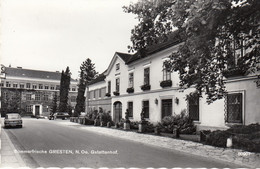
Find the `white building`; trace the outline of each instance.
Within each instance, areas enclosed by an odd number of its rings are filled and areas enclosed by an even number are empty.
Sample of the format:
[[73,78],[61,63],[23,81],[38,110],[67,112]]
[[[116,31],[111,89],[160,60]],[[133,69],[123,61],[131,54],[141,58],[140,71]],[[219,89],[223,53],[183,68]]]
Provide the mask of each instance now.
[[205,97],[201,98],[197,97],[187,99],[187,95],[195,89],[191,88],[182,92],[179,91],[179,76],[177,72],[168,72],[163,68],[163,64],[170,54],[178,49],[179,42],[170,44],[161,44],[149,50],[146,58],[137,53],[133,55],[116,52],[111,61],[108,68],[105,73],[105,82],[107,87],[106,92],[111,94],[111,114],[114,121],[116,122],[125,117],[125,112],[127,108],[130,113],[130,120],[135,121],[140,121],[140,114],[143,108],[145,112],[145,119],[153,123],[160,122],[162,118],[169,115],[178,114],[182,111],[186,110],[197,126],[198,130],[205,129],[224,129],[233,124],[241,124],[245,125],[260,122],[260,98],[259,77],[257,74],[245,76],[238,76],[227,78],[226,82],[226,86],[228,93],[224,99],[218,100],[208,106]]

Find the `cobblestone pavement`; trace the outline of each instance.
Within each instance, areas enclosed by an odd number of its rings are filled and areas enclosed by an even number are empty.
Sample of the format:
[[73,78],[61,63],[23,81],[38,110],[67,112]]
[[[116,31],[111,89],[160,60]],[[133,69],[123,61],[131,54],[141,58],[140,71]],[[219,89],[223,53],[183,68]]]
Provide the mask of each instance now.
[[108,128],[104,127],[87,126],[76,123],[68,122],[58,122],[63,125],[80,127],[85,130],[86,130],[104,135],[107,135],[123,139],[126,139],[146,144],[153,146],[161,147],[173,150],[175,150],[192,154],[206,157],[210,157],[218,160],[222,160],[228,162],[241,165],[246,167],[253,168],[260,168],[260,153],[252,153],[241,150],[236,149],[224,148],[215,147],[194,142],[182,140],[159,136],[144,134],[134,132]]

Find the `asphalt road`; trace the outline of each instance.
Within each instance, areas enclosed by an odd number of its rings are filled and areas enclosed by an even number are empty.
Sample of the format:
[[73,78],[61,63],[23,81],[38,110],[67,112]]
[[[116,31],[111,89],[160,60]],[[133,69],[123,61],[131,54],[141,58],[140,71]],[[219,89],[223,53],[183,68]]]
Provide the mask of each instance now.
[[45,119],[37,119],[23,118],[24,128],[16,128],[4,129],[28,167],[34,168],[39,167],[73,167],[77,168],[82,167],[89,167],[94,168],[107,167],[111,168],[118,167],[128,167],[146,168],[151,167],[155,168],[164,167],[170,168],[175,167],[193,167],[191,168],[204,167],[210,168],[215,167],[220,168],[229,167],[239,167],[221,161],[217,161],[210,158],[205,158],[162,148],[149,146],[131,141],[116,138],[98,134],[81,129],[88,126],[77,127],[75,126],[67,126],[52,120],[52,121]]

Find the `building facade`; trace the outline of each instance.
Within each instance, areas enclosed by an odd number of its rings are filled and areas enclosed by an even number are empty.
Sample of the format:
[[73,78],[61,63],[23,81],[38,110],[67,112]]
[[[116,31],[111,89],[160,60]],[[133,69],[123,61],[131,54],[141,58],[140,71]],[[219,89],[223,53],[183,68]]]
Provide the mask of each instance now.
[[85,105],[86,112],[88,112],[99,111],[101,107],[103,111],[104,112],[111,112],[111,97],[107,97],[106,94],[106,87],[105,76],[103,72],[101,75],[100,75],[89,84],[86,90],[86,107]]
[[177,51],[179,43],[174,43],[165,47],[162,46],[152,48],[146,57],[142,57],[137,53],[132,55],[116,52],[111,61],[108,68],[104,74],[106,76],[102,86],[106,83],[106,98],[111,97],[111,114],[114,122],[119,122],[121,118],[125,118],[125,113],[128,108],[130,121],[141,121],[140,113],[144,110],[145,119],[153,123],[161,122],[164,117],[184,112],[188,113],[196,125],[198,130],[209,129],[225,129],[234,124],[247,125],[253,123],[260,123],[260,79],[259,72],[247,75],[243,74],[235,74],[228,76],[225,81],[226,85],[227,93],[224,98],[216,101],[210,104],[206,103],[206,96],[199,97],[195,95],[191,97],[189,94],[196,90],[192,87],[180,92],[179,81],[179,74],[176,72],[168,72],[164,67],[164,62],[172,52]]
[[[35,116],[39,115],[46,116],[50,114],[52,102],[55,93],[59,99],[59,92],[61,73],[59,72],[54,72],[44,71],[38,70],[24,69],[20,67],[15,68],[11,67],[4,67],[2,72],[6,75],[1,80],[1,112],[3,117],[7,110],[12,110],[20,113],[24,115],[31,115]],[[69,104],[73,109],[76,105],[77,87],[77,81],[72,79],[71,81],[69,95]]]

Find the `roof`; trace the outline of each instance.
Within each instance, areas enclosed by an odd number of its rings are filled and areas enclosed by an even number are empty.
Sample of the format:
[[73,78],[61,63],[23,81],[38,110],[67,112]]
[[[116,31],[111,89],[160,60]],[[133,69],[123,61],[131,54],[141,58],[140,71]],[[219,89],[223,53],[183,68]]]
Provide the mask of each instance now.
[[[40,70],[25,69],[21,68],[5,67],[5,72],[7,76],[13,76],[17,77],[32,78],[42,79],[51,80],[60,80],[61,78],[61,73],[59,72],[44,71]],[[75,81],[77,80],[71,79],[71,81]]]
[[116,52],[117,55],[121,58],[122,58],[122,59],[126,64],[132,56],[132,54],[123,53],[119,52]]
[[103,72],[103,73],[99,75],[88,84],[89,85],[90,85],[100,82],[105,81],[106,76],[103,74],[106,72]]
[[133,62],[148,56],[152,54],[156,53],[163,50],[178,44],[182,42],[182,40],[180,36],[180,31],[176,31],[171,34],[170,34],[166,40],[164,39],[157,43],[149,46],[146,48],[144,52],[139,51],[132,55],[131,56],[126,63],[127,64],[129,64]]

